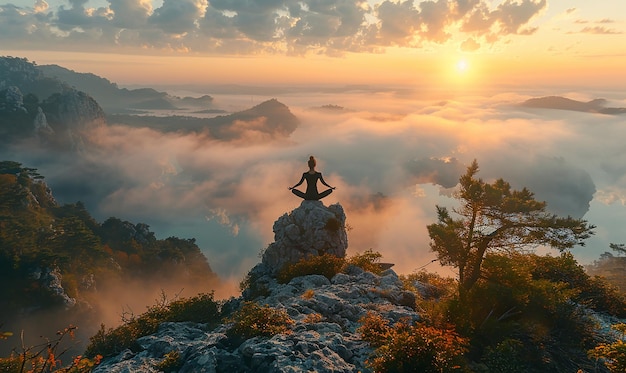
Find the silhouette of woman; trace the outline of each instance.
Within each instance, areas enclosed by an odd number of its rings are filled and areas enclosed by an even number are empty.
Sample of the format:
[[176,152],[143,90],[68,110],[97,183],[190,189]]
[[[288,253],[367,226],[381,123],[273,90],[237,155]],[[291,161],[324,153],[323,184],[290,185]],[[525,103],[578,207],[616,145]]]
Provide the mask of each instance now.
[[[316,162],[315,157],[311,156],[308,161],[309,171],[303,173],[302,177],[298,183],[292,187],[289,187],[293,194],[306,200],[318,200],[327,196],[336,188],[327,184],[323,178],[321,173],[315,170]],[[330,188],[320,193],[319,194],[317,187],[317,180],[320,180],[321,183]],[[307,183],[306,193],[296,189],[294,189],[304,182],[305,179]]]

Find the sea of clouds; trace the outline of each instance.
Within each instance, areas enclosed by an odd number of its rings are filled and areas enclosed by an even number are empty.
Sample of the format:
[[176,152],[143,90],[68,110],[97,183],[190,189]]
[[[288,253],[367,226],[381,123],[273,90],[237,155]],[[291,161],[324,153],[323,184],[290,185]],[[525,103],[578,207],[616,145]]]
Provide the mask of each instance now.
[[[302,123],[288,138],[268,139],[247,126],[249,133],[240,140],[225,142],[194,133],[163,133],[147,128],[135,128],[113,123],[88,135],[94,144],[79,154],[53,156],[35,148],[14,147],[0,151],[3,159],[12,159],[40,169],[61,204],[82,201],[100,222],[111,215],[127,221],[148,223],[159,238],[171,236],[195,239],[220,277],[230,283],[232,294],[247,271],[259,261],[259,253],[273,240],[272,223],[302,202],[288,191],[307,169],[306,162],[310,155],[317,156],[318,167],[329,184],[338,187],[323,203],[342,203],[348,218],[349,255],[371,249],[383,253],[383,261],[395,263],[395,272],[409,274],[434,260],[425,226],[436,221],[436,205],[456,206],[452,194],[460,175],[475,158],[480,165],[479,177],[489,181],[502,177],[516,188],[527,187],[555,213],[583,218],[598,227],[586,247],[572,250],[580,261],[587,264],[609,249],[609,242],[626,242],[621,230],[626,219],[626,149],[623,145],[626,131],[625,117],[556,110],[522,108],[518,104],[533,96],[514,93],[466,96],[445,100],[419,97],[398,89],[344,91],[339,93],[293,92],[275,98],[287,105]],[[215,105],[231,110],[247,108],[273,96],[215,95]],[[596,97],[565,91],[564,96],[585,101]],[[626,106],[626,100],[604,95],[613,106]],[[452,271],[433,264],[426,268],[453,275]],[[344,110],[317,110],[327,104],[342,106]]]

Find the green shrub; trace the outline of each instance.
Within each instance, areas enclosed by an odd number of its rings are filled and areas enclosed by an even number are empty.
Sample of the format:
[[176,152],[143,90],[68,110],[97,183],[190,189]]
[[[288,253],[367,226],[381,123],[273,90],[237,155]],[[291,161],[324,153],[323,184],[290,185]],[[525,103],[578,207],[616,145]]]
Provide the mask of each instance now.
[[[458,281],[450,277],[444,277],[436,273],[433,273],[422,270],[421,271],[407,275],[401,275],[400,278],[406,290],[419,294],[422,299],[435,299],[448,298],[457,294],[458,285]],[[418,282],[425,285],[423,289],[416,289],[415,282]]]
[[180,351],[174,350],[165,354],[164,359],[155,366],[160,372],[169,373],[178,371],[181,367],[183,362],[181,359]]
[[261,306],[253,302],[244,302],[243,306],[230,317],[228,321],[234,323],[228,333],[232,337],[246,339],[258,336],[265,336],[270,337],[279,334],[289,332],[294,322],[284,310],[274,308],[267,306]]
[[250,291],[248,297],[254,299],[263,296],[267,296],[271,293],[266,285],[258,282],[258,275],[254,274],[248,273],[242,281],[240,282],[239,287],[242,292],[247,289]]
[[494,347],[488,347],[485,352],[483,359],[483,363],[486,365],[490,372],[507,373],[524,373],[530,371],[523,358],[522,354],[525,348],[521,341],[514,339],[505,339]]
[[313,256],[300,259],[296,264],[288,264],[281,269],[277,275],[277,279],[279,283],[288,283],[291,279],[302,276],[314,274],[322,275],[330,279],[342,270],[346,262],[344,257],[343,259],[331,254],[325,254],[318,256]]
[[562,282],[566,283],[568,288],[572,289],[576,289],[577,293],[573,298],[575,302],[586,306],[600,312],[605,312],[621,318],[626,317],[626,297],[614,286],[601,277],[592,277],[585,270],[583,266],[579,264],[571,253],[567,252],[557,256],[542,256],[534,255],[529,257],[533,263],[531,272],[534,278],[539,279],[544,279],[555,282]]
[[379,264],[380,260],[382,256],[379,252],[375,252],[371,249],[367,249],[364,253],[360,254],[356,254],[351,257],[347,260],[347,264],[353,265],[362,268],[363,270],[371,272],[378,275],[382,274],[382,270]]
[[611,326],[616,330],[620,331],[622,334],[621,338],[612,343],[603,343],[588,352],[589,357],[605,365],[608,370],[613,373],[626,372],[626,343],[624,339],[626,336],[626,323],[621,323]]
[[90,338],[90,342],[85,352],[85,356],[92,357],[98,355],[111,356],[128,349],[137,349],[136,340],[141,337],[155,333],[162,322],[178,322],[187,321],[201,323],[212,323],[220,320],[219,304],[214,299],[213,293],[208,294],[200,294],[194,297],[180,300],[169,303],[162,302],[149,308],[144,314],[132,318],[119,327],[106,329],[104,323],[96,334]]
[[[580,304],[592,305],[609,304],[610,299],[585,302],[591,294],[599,294],[595,286],[568,253],[557,257],[543,257],[533,254],[510,253],[510,254],[488,254],[484,259],[482,276],[471,291],[466,294],[466,300],[452,299],[447,302],[447,320],[455,325],[455,329],[472,340],[468,358],[475,362],[498,364],[519,359],[523,360],[530,371],[555,372],[585,369],[594,364],[587,355],[587,351],[597,345],[598,333],[593,320],[581,309]],[[506,351],[511,340],[520,341],[513,356]]]
[[440,329],[420,324],[412,325],[405,321],[389,326],[388,321],[377,314],[368,313],[361,321],[362,325],[358,330],[364,340],[376,348],[373,357],[366,362],[373,371],[381,373],[390,372],[412,372],[437,373],[455,371],[461,371],[465,365],[464,355],[466,351],[467,340],[458,336],[453,330]]
[[[375,274],[380,275],[382,271],[379,262],[382,255],[370,249],[361,254],[356,254],[348,259],[335,256],[331,254],[324,254],[300,259],[297,263],[285,265],[276,276],[279,283],[288,283],[291,279],[302,276],[314,274],[322,275],[328,278],[329,280],[337,274],[345,270],[347,265],[353,265]],[[240,285],[242,290],[249,286],[253,286],[254,282],[250,278],[246,278]]]
[[203,293],[191,298],[175,301],[169,304],[169,316],[167,321],[177,322],[184,321],[212,324],[219,320],[220,316],[220,309],[219,305],[214,299],[214,293]]

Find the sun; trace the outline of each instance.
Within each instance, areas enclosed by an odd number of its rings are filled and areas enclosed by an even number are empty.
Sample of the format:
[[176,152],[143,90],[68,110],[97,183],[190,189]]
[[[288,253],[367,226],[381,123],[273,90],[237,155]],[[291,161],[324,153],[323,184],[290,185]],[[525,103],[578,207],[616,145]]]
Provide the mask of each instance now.
[[456,68],[459,73],[463,73],[469,70],[469,66],[468,62],[464,59],[462,59],[458,61],[456,65]]

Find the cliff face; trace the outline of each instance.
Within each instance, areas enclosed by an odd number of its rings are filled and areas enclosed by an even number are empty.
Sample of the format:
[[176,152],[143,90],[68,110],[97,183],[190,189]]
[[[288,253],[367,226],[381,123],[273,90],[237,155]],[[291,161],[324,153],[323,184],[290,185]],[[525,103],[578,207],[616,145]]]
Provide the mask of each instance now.
[[9,57],[0,57],[0,142],[13,143],[34,137],[40,140],[42,144],[64,150],[83,150],[89,146],[85,132],[96,127],[106,124],[105,112],[101,105],[107,106],[109,122],[134,127],[147,127],[163,132],[197,132],[209,135],[215,139],[227,141],[261,142],[288,137],[299,126],[299,120],[286,106],[275,99],[268,100],[249,109],[227,115],[208,118],[189,116],[160,116],[117,114],[110,113],[132,113],[140,109],[211,109],[213,98],[207,94],[199,98],[174,96],[148,88],[131,90],[123,89],[105,79],[92,74],[81,74],[56,66],[40,67],[25,59]]
[[53,95],[42,103],[42,110],[45,114],[48,125],[52,130],[55,143],[63,147],[68,147],[74,150],[84,150],[86,143],[86,137],[84,132],[99,127],[106,125],[105,113],[97,102],[90,96],[84,92],[73,90],[68,90],[61,93]]
[[343,208],[338,203],[327,208],[320,202],[305,201],[300,207],[278,219],[274,225],[275,241],[266,251],[261,262],[250,271],[251,281],[264,289],[262,293],[245,290],[242,297],[229,300],[223,308],[237,309],[246,301],[284,311],[293,321],[289,332],[267,337],[255,337],[235,342],[229,332],[233,325],[225,323],[213,328],[197,323],[162,323],[157,333],[137,339],[137,348],[106,359],[96,368],[95,372],[149,372],[166,359],[166,355],[176,351],[180,357],[178,372],[368,372],[365,361],[374,350],[358,334],[361,318],[371,312],[394,322],[403,319],[417,321],[421,318],[415,310],[415,295],[405,290],[396,273],[389,269],[378,275],[353,266],[329,279],[318,274],[296,277],[281,285],[273,275],[282,266],[302,258],[327,253],[344,256],[347,245]]
[[1,57],[0,62],[0,127],[1,141],[23,140],[35,136],[44,143],[60,149],[80,150],[85,147],[86,138],[83,132],[94,127],[105,125],[105,114],[101,107],[92,97],[85,93],[77,90],[58,80],[46,77],[31,63],[24,59],[8,57]]

